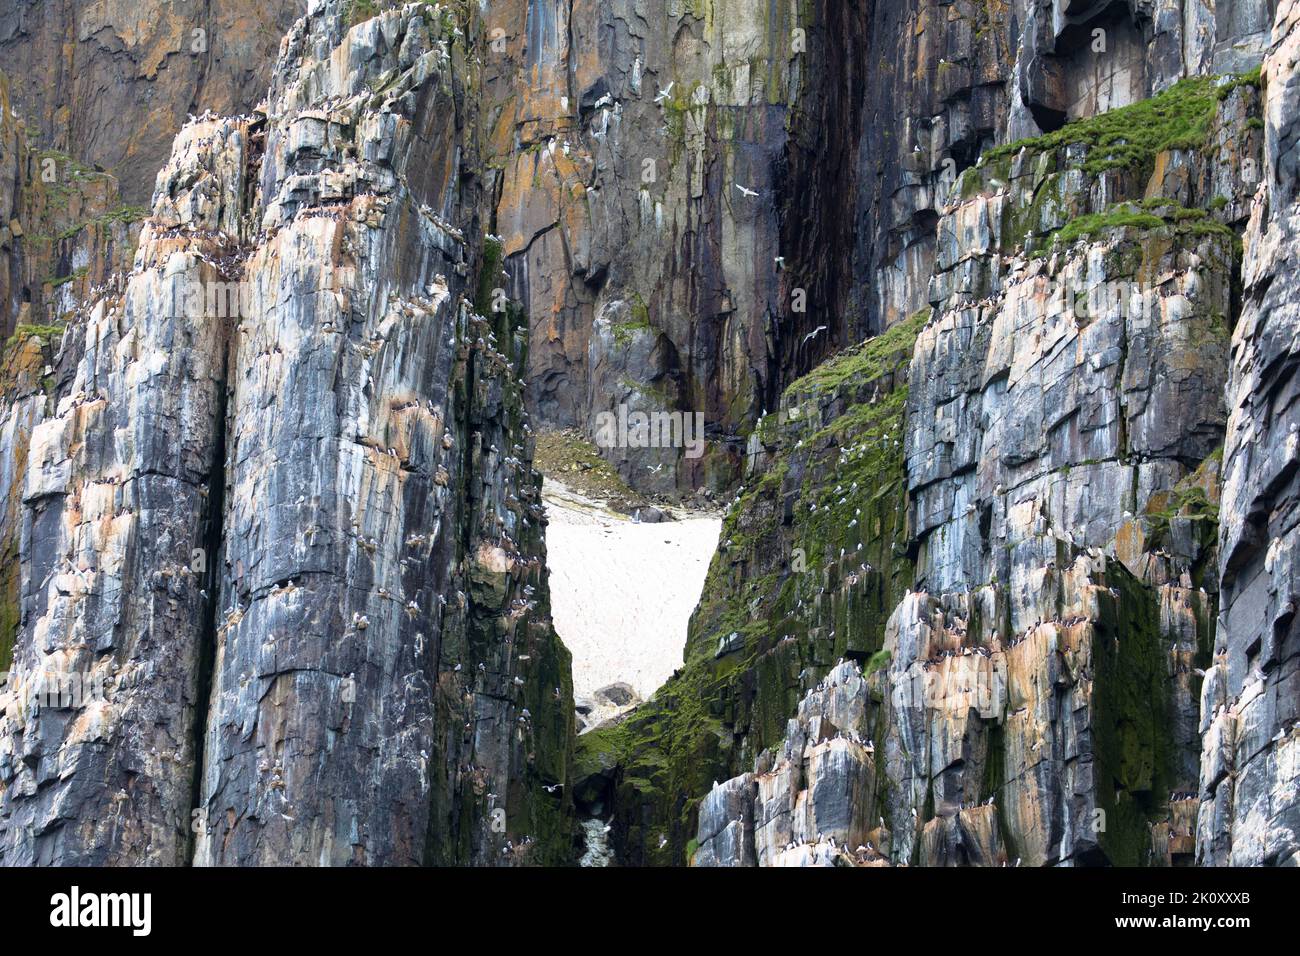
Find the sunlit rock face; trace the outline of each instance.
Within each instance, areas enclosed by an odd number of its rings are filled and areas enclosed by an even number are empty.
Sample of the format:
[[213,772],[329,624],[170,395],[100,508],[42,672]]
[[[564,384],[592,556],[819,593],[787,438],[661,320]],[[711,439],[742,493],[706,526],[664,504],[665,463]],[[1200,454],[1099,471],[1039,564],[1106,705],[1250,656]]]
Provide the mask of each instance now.
[[853,261],[872,278],[850,291],[850,311],[864,320],[855,330],[860,336],[902,319],[928,303],[928,279],[936,253],[936,221],[943,212],[946,188],[989,147],[1053,131],[1062,123],[1126,105],[1165,90],[1184,76],[1249,70],[1258,60],[1272,17],[1268,1],[1209,4],[1200,0],[1029,0],[963,5],[918,1],[876,5],[868,31],[870,54],[863,59],[871,66],[888,63],[867,82],[857,159]]
[[[492,283],[532,317],[528,400],[543,422],[594,429],[597,415],[620,406],[701,412],[713,438],[704,458],[687,457],[680,449],[609,448],[609,455],[636,487],[673,493],[732,484],[753,424],[792,380],[832,353],[925,307],[945,188],[987,148],[1151,96],[1187,75],[1249,70],[1267,43],[1274,0],[1026,0],[957,6],[937,0],[865,5],[787,0],[756,9],[747,1],[505,0],[467,9],[483,32],[473,58],[473,95],[482,105],[483,176],[507,271]],[[18,110],[34,121],[33,138],[116,174],[126,203],[143,204],[188,112],[245,112],[261,98],[280,36],[305,7],[305,0],[216,0],[198,12],[168,2],[0,2],[0,65],[15,79]],[[354,22],[389,4],[358,2],[343,11]]]
[[1295,606],[1297,585],[1296,464],[1300,449],[1300,412],[1294,402],[1300,295],[1294,277],[1300,261],[1300,218],[1296,207],[1300,180],[1295,145],[1300,126],[1300,75],[1295,68],[1300,49],[1300,4],[1282,0],[1263,72],[1266,86],[1264,175],[1253,201],[1246,245],[1244,307],[1234,332],[1228,397],[1230,413],[1224,459],[1221,555],[1223,607],[1212,660],[1201,695],[1201,804],[1197,832],[1197,861],[1209,865],[1296,865],[1300,860],[1300,650]]
[[875,845],[888,845],[888,832],[871,817],[878,784],[874,746],[866,734],[870,733],[868,687],[857,666],[846,662],[836,667],[800,702],[796,716],[788,722],[783,740],[758,758],[754,771],[716,786],[701,802],[698,849],[692,861],[695,866],[803,866],[879,862],[884,858]]
[[[21,623],[0,725],[0,853],[7,864],[374,864],[556,862],[569,857],[572,831],[563,793],[573,723],[568,658],[549,624],[539,492],[515,369],[525,360],[526,335],[503,315],[484,320],[467,299],[482,254],[481,204],[464,59],[451,48],[457,24],[448,10],[415,3],[350,27],[341,3],[317,2],[283,41],[266,108],[238,118],[201,117],[185,127],[159,177],[133,269],[73,318],[56,361],[58,381],[32,434],[22,486]],[[41,682],[52,673],[77,675],[92,692],[50,699]]]
[[[712,439],[706,456],[690,458],[679,449],[610,449],[611,458],[636,487],[668,492],[725,486],[737,473],[744,435],[775,396],[784,367],[794,368],[793,354],[783,355],[783,328],[802,336],[826,320],[827,301],[795,314],[790,304],[798,273],[783,234],[803,227],[782,225],[784,209],[808,228],[838,208],[801,153],[826,136],[842,143],[850,130],[822,124],[820,119],[853,121],[848,112],[820,118],[798,108],[803,96],[820,96],[835,72],[828,31],[841,20],[860,36],[862,14],[819,3],[811,20],[790,2],[761,7],[740,0],[623,2],[508,0],[489,9],[485,25],[500,36],[485,54],[486,88],[494,109],[489,148],[498,165],[496,221],[510,278],[506,288],[531,316],[530,400],[544,422],[594,431],[598,414],[625,405],[635,410],[682,409],[705,414]],[[820,55],[827,68],[807,69],[807,57]]]
[[1026,0],[962,5],[930,0],[873,5],[781,2],[756,10],[748,3],[653,0],[646,4],[510,0],[489,9],[485,70],[497,224],[510,277],[504,289],[533,319],[528,397],[543,421],[595,431],[600,414],[619,407],[701,411],[710,425],[709,454],[696,460],[675,449],[612,448],[606,452],[635,487],[670,493],[733,483],[747,436],[786,386],[833,352],[907,318],[930,303],[929,279],[940,253],[937,229],[953,182],[984,152],[1001,143],[1054,131],[1064,123],[1141,101],[1190,76],[1246,71],[1259,61],[1273,17],[1269,0],[1208,4],[1200,0]]

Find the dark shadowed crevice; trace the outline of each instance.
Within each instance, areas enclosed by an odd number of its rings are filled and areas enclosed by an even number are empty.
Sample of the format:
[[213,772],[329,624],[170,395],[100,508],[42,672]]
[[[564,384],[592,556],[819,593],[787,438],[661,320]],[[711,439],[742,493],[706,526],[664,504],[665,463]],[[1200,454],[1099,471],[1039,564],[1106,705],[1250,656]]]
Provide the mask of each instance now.
[[[228,349],[224,357],[215,419],[219,425],[207,489],[202,554],[195,557],[202,561],[200,577],[205,598],[199,632],[194,724],[194,759],[192,767],[191,808],[202,809],[202,783],[205,766],[205,745],[209,707],[215,663],[219,609],[218,597],[220,556],[224,534],[225,474],[229,368],[230,358]],[[199,832],[191,824],[186,859],[192,866]]]

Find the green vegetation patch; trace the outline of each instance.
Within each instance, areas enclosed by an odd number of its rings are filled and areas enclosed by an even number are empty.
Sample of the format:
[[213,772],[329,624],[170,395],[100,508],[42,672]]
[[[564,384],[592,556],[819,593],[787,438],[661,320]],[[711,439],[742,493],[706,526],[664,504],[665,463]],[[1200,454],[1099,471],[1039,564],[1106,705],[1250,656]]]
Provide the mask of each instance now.
[[1212,218],[1206,210],[1186,208],[1167,199],[1156,197],[1137,203],[1119,203],[1102,213],[1093,213],[1078,217],[1049,235],[1054,241],[1067,245],[1116,229],[1128,229],[1148,231],[1170,227],[1180,235],[1196,238],[1217,235],[1236,241],[1238,237],[1231,228]]
[[1103,602],[1091,652],[1094,669],[1093,726],[1094,769],[1098,805],[1105,815],[1105,825],[1097,837],[1111,865],[1136,866],[1145,863],[1150,844],[1150,825],[1162,816],[1174,778],[1173,717],[1168,676],[1168,651],[1160,633],[1158,601],[1153,591],[1136,580],[1118,561],[1109,564],[1105,579],[1119,597]]
[[908,366],[917,336],[931,313],[929,309],[924,309],[878,336],[841,352],[790,385],[786,395],[794,397],[837,389],[847,384],[869,382],[884,374]]
[[1251,87],[1257,90],[1262,90],[1263,86],[1262,64],[1254,69],[1246,73],[1237,75],[1217,89],[1217,98],[1221,101],[1228,99],[1234,92],[1245,87]]
[[33,337],[38,338],[44,345],[61,338],[66,327],[58,324],[45,325],[19,324],[7,341],[7,346],[12,346]]
[[759,430],[773,457],[745,482],[727,515],[688,636],[684,665],[652,698],[619,723],[579,737],[574,778],[579,787],[594,775],[613,780],[614,836],[623,864],[682,865],[695,850],[698,803],[714,782],[747,770],[757,752],[781,739],[785,725],[809,685],[847,654],[880,669],[889,661],[882,649],[886,621],[912,577],[906,552],[906,486],[901,441],[907,398],[904,381],[916,340],[930,313],[926,309],[880,336],[841,353],[787,388],[779,415],[769,415]]
[[1043,153],[1077,145],[1088,146],[1089,153],[1083,169],[1091,177],[1110,170],[1150,168],[1159,153],[1170,150],[1196,150],[1204,146],[1219,103],[1220,93],[1217,77],[1195,77],[1183,80],[1157,96],[1085,119],[1069,123],[1059,130],[1040,137],[1013,142],[986,154],[985,162],[993,163],[1027,150],[1033,153]]
[[576,430],[562,430],[538,434],[533,466],[546,477],[559,481],[578,493],[595,499],[626,502],[639,501],[642,497],[633,491],[593,444]]
[[344,15],[346,23],[350,26],[355,26],[372,18],[379,14],[379,6],[376,0],[349,0],[344,8]]
[[630,299],[631,317],[624,321],[611,323],[611,331],[618,346],[624,347],[632,343],[636,336],[643,333],[652,333],[658,331],[650,320],[649,308],[639,293],[633,293]]
[[148,207],[129,205],[121,205],[99,217],[76,224],[66,229],[57,236],[58,241],[72,238],[89,226],[108,226],[115,223],[129,224],[146,219],[150,214]]

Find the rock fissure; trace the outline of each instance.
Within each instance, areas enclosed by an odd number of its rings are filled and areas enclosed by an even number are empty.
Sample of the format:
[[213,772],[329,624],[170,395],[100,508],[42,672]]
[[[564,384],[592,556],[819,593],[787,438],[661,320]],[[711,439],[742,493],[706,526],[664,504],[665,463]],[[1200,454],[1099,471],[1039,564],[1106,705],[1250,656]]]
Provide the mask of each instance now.
[[[214,465],[208,481],[206,497],[210,510],[205,516],[206,533],[203,538],[203,545],[195,557],[202,561],[204,586],[200,593],[205,602],[199,638],[194,743],[194,759],[190,806],[197,809],[203,806],[202,786],[209,707],[218,641],[220,580],[218,574],[224,542],[225,486],[226,435],[228,428],[227,384],[229,379],[229,352],[224,356],[218,392],[219,402],[215,418],[221,424],[213,458]],[[193,834],[186,856],[186,863],[192,865],[199,835],[206,826],[206,820],[198,819],[199,826],[190,826]]]

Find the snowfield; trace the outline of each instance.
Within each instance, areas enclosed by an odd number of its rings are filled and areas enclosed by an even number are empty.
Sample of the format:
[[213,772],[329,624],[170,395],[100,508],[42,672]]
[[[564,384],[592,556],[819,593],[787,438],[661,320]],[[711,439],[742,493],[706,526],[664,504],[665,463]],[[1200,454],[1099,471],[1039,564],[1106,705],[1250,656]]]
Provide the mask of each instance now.
[[717,545],[722,522],[716,517],[689,517],[674,522],[640,523],[573,492],[548,478],[543,491],[548,517],[547,544],[553,619],[560,637],[572,653],[575,699],[590,698],[595,690],[619,681],[631,685],[642,699],[648,699],[682,663],[689,619],[698,603],[709,564]]

